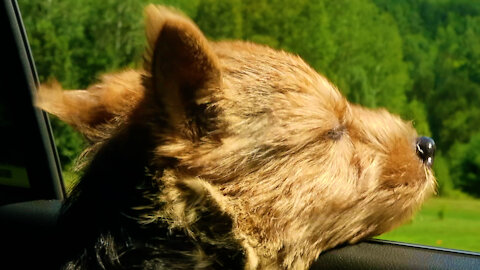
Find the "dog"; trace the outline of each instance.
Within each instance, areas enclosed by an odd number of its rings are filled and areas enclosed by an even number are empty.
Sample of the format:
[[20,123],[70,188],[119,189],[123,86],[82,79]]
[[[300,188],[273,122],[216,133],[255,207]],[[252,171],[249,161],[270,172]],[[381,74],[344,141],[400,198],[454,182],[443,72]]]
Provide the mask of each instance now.
[[104,75],[99,82],[84,90],[64,91],[57,82],[40,86],[36,102],[38,106],[71,125],[84,135],[91,144],[82,158],[87,163],[77,184],[66,201],[60,218],[63,264],[64,269],[307,269],[320,253],[342,244],[350,244],[386,232],[408,220],[435,188],[435,179],[431,168],[435,149],[432,139],[418,136],[411,124],[382,109],[369,109],[348,102],[336,87],[297,56],[261,45],[240,41],[209,42],[192,20],[167,7],[150,5],[145,8],[147,46],[143,69]]

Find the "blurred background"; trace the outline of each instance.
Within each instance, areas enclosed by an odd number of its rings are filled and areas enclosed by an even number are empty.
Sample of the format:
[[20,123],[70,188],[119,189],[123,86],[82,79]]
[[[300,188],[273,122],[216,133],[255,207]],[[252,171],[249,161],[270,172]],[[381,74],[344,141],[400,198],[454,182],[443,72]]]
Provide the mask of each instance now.
[[[434,168],[438,183],[438,194],[427,203],[411,222],[379,238],[476,251],[480,251],[480,0],[335,0],[288,0],[163,0],[18,0],[39,76],[42,82],[56,77],[66,89],[81,89],[94,82],[103,73],[128,68],[140,68],[145,42],[143,28],[143,7],[149,3],[164,4],[177,7],[194,20],[211,40],[230,39],[250,40],[298,54],[318,71],[330,79],[352,102],[371,107],[384,107],[408,120],[412,120],[419,134],[433,137],[437,144]],[[77,174],[72,170],[75,159],[86,144],[82,137],[60,121],[53,119],[54,133],[67,185],[75,181]]]

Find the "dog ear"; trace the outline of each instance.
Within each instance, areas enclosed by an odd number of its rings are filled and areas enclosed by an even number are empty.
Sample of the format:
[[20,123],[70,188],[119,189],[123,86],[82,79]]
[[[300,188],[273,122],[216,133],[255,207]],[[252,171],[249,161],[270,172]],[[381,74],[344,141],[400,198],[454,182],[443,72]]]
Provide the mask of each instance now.
[[194,140],[210,130],[214,129],[215,113],[212,105],[215,91],[220,87],[220,71],[217,57],[212,50],[207,40],[195,24],[187,18],[172,10],[162,7],[151,5],[145,9],[146,17],[146,32],[148,43],[147,54],[145,58],[145,70],[149,71],[151,75],[148,88],[152,90],[155,98],[167,115],[167,121],[171,128],[186,138]]
[[63,90],[60,84],[55,81],[40,85],[35,100],[36,106],[54,115],[75,128],[93,142],[99,137],[106,127],[106,125],[110,125],[124,117],[135,107],[142,98],[144,94],[144,89],[142,85],[142,73],[132,70],[119,73],[104,75],[99,83],[91,86],[85,90]]
[[150,218],[164,220],[171,220],[170,228],[180,228],[193,237],[201,238],[197,240],[213,243],[219,241],[227,240],[233,244],[233,228],[234,224],[229,199],[225,196],[215,187],[204,180],[184,175],[175,175],[179,172],[174,172],[166,170],[162,178],[163,188],[161,198],[164,203],[163,211],[158,212],[159,216],[150,215],[146,218]]

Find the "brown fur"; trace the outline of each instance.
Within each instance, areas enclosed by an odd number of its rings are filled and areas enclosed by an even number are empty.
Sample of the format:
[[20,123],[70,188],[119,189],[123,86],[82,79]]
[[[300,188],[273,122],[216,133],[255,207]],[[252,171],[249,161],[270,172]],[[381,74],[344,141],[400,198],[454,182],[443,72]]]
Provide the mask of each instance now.
[[[112,141],[121,140],[123,146],[110,151],[116,155],[124,157],[127,163],[132,152],[148,152],[144,166],[150,170],[149,179],[158,185],[158,189],[148,193],[148,204],[125,206],[141,212],[136,218],[140,226],[151,224],[166,224],[170,231],[181,230],[194,242],[223,246],[236,242],[244,255],[244,269],[306,269],[321,252],[343,243],[354,243],[365,238],[383,233],[406,221],[434,189],[435,181],[430,168],[425,166],[415,153],[416,133],[411,124],[383,110],[371,110],[349,103],[334,86],[295,55],[247,42],[208,42],[193,22],[172,10],[151,5],[146,8],[148,48],[144,71],[132,70],[102,77],[102,82],[84,90],[58,92],[59,85],[41,87],[37,104],[75,127],[101,149]],[[190,252],[199,268],[210,268],[214,257],[199,246]],[[152,143],[136,149],[130,139],[142,133]],[[90,167],[101,161],[94,152]],[[203,220],[207,212],[217,218]],[[224,232],[218,224],[224,224],[228,230]]]

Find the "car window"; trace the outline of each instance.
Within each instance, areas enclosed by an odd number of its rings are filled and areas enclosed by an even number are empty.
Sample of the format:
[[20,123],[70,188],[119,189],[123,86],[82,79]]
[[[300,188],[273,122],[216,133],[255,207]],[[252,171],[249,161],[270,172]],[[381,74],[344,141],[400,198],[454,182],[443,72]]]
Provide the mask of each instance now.
[[[249,40],[296,53],[317,70],[332,80],[349,100],[373,108],[384,107],[411,121],[420,134],[433,137],[438,145],[433,168],[438,182],[437,195],[429,199],[412,221],[378,238],[480,252],[480,15],[480,4],[467,0],[428,0],[406,1],[387,0],[335,1],[295,1],[239,0],[217,1],[184,0],[180,1],[106,1],[66,0],[62,1],[20,0],[19,2],[41,82],[58,79],[65,88],[80,89],[92,83],[99,74],[127,67],[140,69],[144,44],[142,21],[142,7],[151,2],[173,5],[194,19],[210,39],[238,39]],[[86,144],[83,138],[63,123],[53,119],[52,123],[67,186],[71,186],[78,177],[75,160]],[[22,164],[12,160],[12,164]]]

